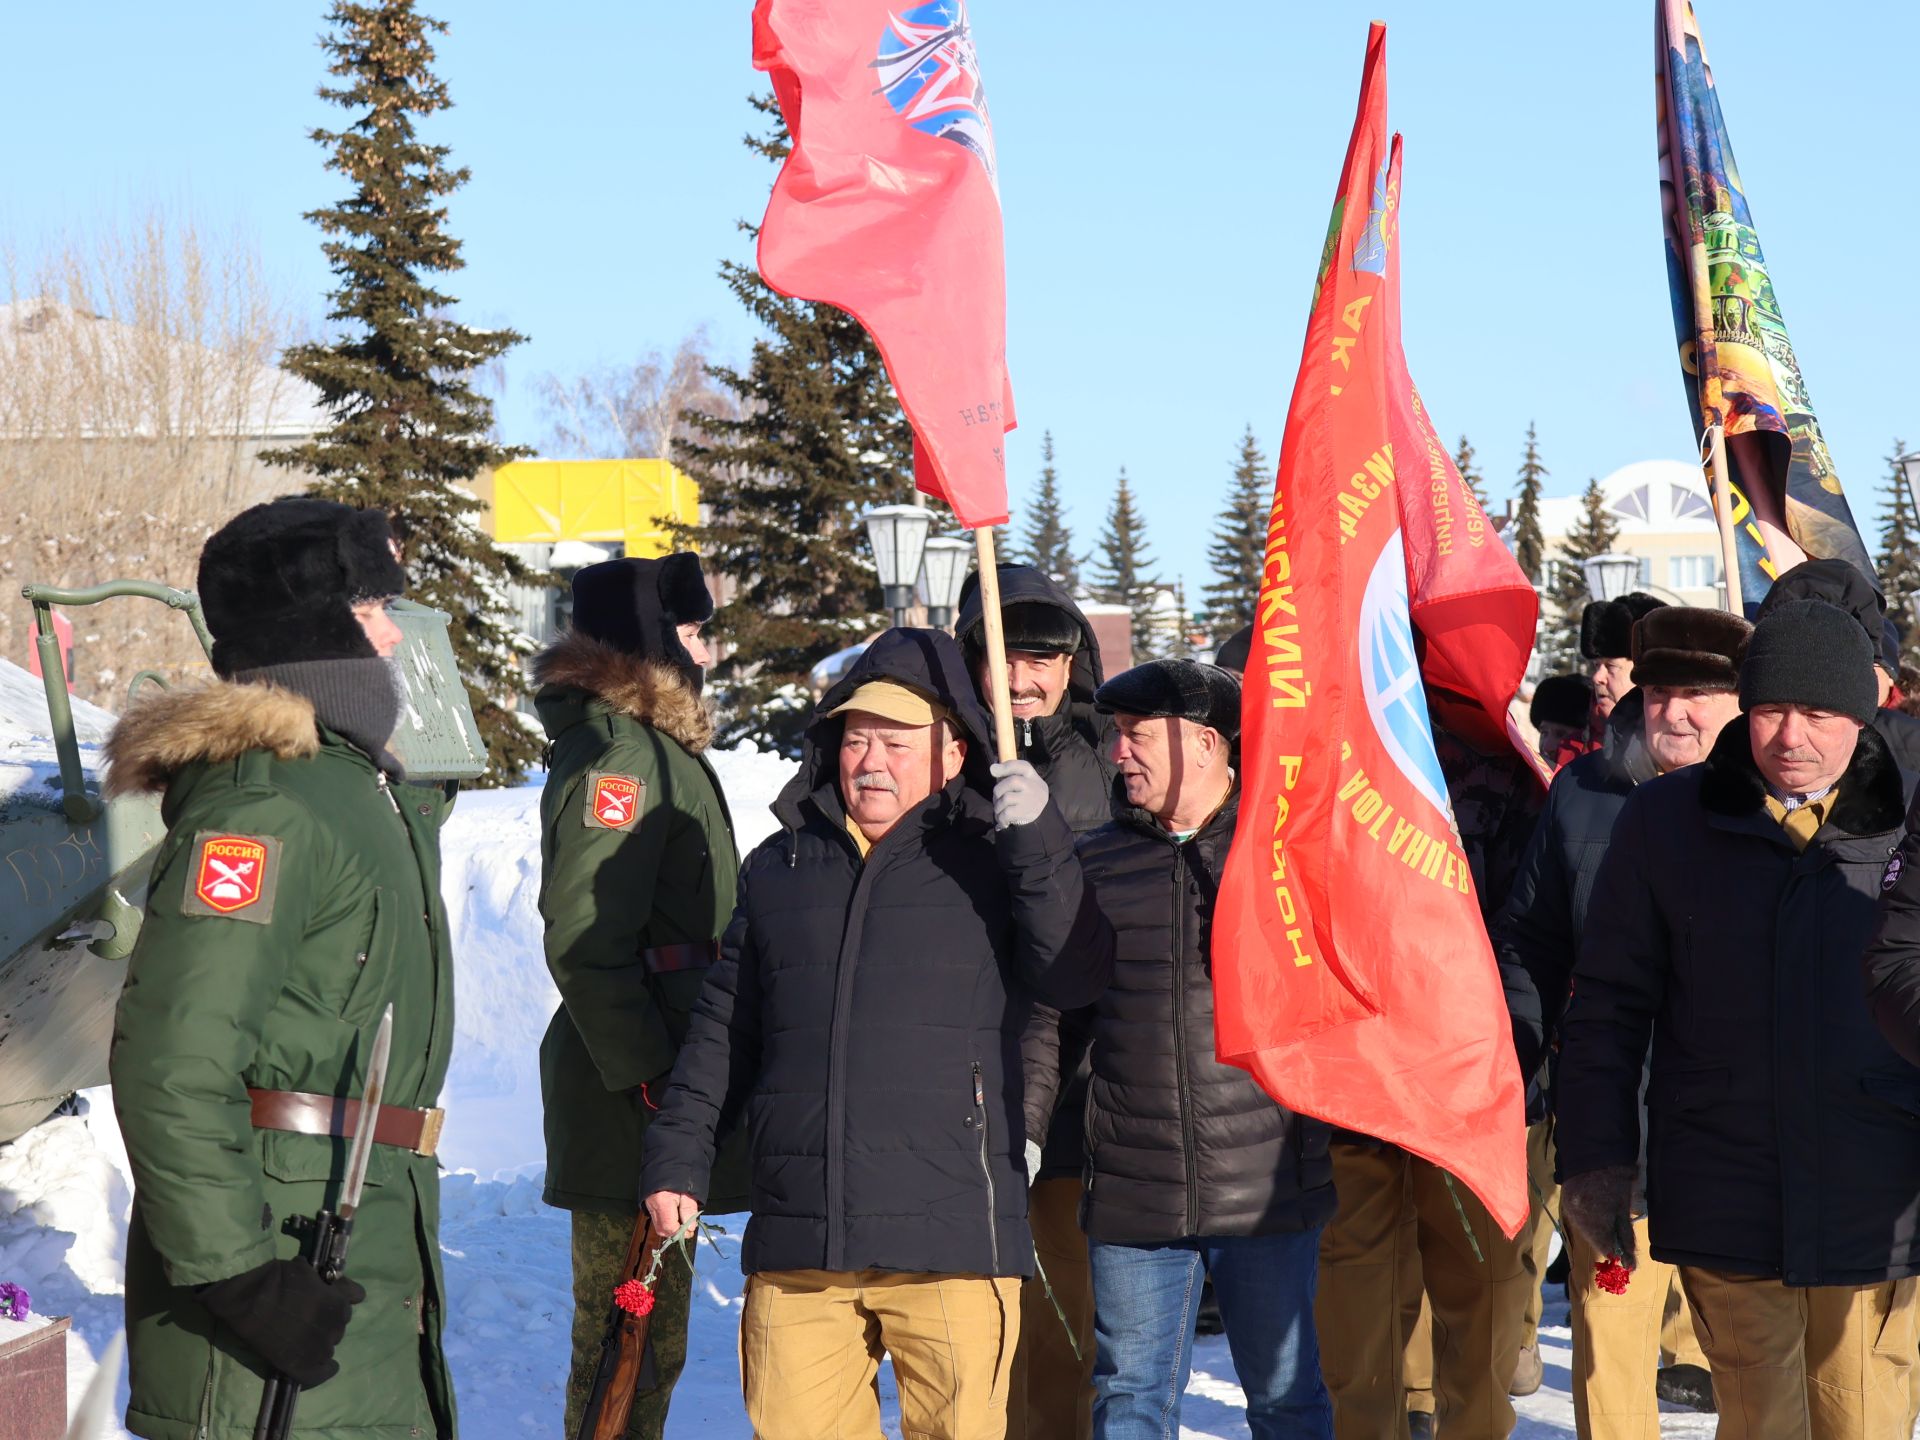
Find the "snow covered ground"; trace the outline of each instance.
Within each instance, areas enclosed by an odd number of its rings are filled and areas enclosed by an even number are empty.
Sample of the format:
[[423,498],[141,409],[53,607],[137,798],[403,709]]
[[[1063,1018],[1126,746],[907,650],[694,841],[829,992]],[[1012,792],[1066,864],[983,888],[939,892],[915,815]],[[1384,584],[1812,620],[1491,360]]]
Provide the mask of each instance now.
[[[458,1023],[448,1094],[442,1238],[449,1292],[448,1344],[467,1440],[509,1440],[558,1434],[571,1319],[567,1217],[540,1204],[541,1146],[537,1045],[556,1001],[540,950],[537,787],[463,795],[444,834],[444,889],[456,945]],[[121,1271],[130,1185],[108,1092],[84,1093],[74,1115],[56,1117],[0,1151],[0,1279],[27,1285],[39,1312],[73,1316],[69,1347],[69,1394],[76,1402],[120,1324]],[[742,1282],[737,1266],[738,1222],[714,1250],[700,1250],[687,1370],[675,1397],[671,1436],[744,1437],[735,1343]],[[1224,1339],[1198,1342],[1182,1428],[1187,1437],[1246,1437],[1244,1405]],[[744,851],[776,828],[766,807],[790,771],[786,761],[747,749],[714,755]],[[1516,1404],[1522,1418],[1516,1434],[1531,1440],[1573,1432],[1565,1306],[1555,1289],[1541,1337],[1547,1388]],[[1674,1414],[1662,1423],[1665,1436],[1710,1436],[1712,1417]],[[882,1372],[888,1433],[898,1435],[898,1409]],[[124,1433],[112,1422],[98,1432],[100,1440],[117,1440]],[[122,1376],[116,1420],[126,1396]]]

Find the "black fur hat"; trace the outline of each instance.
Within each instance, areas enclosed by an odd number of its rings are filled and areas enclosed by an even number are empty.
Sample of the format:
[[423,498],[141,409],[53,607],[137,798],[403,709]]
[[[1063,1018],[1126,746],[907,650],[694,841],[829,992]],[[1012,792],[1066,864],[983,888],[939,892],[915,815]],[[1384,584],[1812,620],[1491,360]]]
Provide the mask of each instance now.
[[658,558],[621,558],[589,565],[576,572],[572,582],[574,630],[626,653],[680,667],[698,689],[701,671],[679,639],[677,629],[680,624],[706,622],[715,609],[696,553],[677,552]]
[[353,604],[398,597],[405,589],[405,572],[395,554],[391,529],[384,514],[310,497],[285,497],[244,510],[208,539],[199,558],[197,584],[203,615],[214,639],[213,668],[221,676],[287,663],[375,657],[376,652],[352,612]]
[[1581,613],[1580,656],[1590,662],[1606,659],[1624,659],[1632,656],[1632,630],[1637,621],[1654,610],[1666,607],[1667,603],[1642,592],[1631,592],[1615,600],[1589,602]]
[[1739,666],[1753,627],[1741,617],[1711,608],[1664,606],[1638,620],[1632,631],[1633,685],[1735,690],[1739,683]]
[[1218,647],[1214,663],[1242,677],[1249,659],[1254,626],[1250,623],[1235,632]]
[[1002,610],[1006,650],[1038,654],[1071,655],[1077,652],[1082,642],[1082,632],[1077,620],[1059,607],[1045,602],[1030,601],[1005,604]]
[[1594,691],[1593,683],[1586,676],[1574,674],[1559,674],[1546,677],[1539,682],[1529,706],[1529,722],[1537,729],[1549,722],[1583,730],[1588,724]]
[[1095,701],[1099,711],[1146,717],[1170,716],[1203,724],[1218,731],[1230,741],[1236,741],[1241,727],[1240,677],[1219,666],[1181,659],[1162,659],[1143,663],[1105,682],[1096,692]]

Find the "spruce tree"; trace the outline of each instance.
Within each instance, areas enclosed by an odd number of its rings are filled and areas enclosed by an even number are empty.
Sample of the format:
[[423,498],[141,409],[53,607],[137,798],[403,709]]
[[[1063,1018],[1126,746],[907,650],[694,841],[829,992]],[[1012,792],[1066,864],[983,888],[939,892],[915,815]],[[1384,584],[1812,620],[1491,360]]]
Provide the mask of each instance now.
[[1592,597],[1581,562],[1590,557],[1613,552],[1619,533],[1618,523],[1606,507],[1605,496],[1596,479],[1590,479],[1582,497],[1583,505],[1579,522],[1562,540],[1548,594],[1553,607],[1554,625],[1550,652],[1554,671],[1576,668],[1578,661],[1578,640],[1582,613]]
[[1133,655],[1136,662],[1160,655],[1160,643],[1154,602],[1160,582],[1152,575],[1156,563],[1147,550],[1143,522],[1136,509],[1124,465],[1120,471],[1114,497],[1099,544],[1099,558],[1094,573],[1095,593],[1103,603],[1126,605],[1132,612]]
[[[807,677],[814,664],[888,624],[860,514],[875,505],[907,502],[912,496],[912,434],[871,338],[851,316],[830,306],[789,299],[771,290],[751,265],[728,260],[719,266],[724,283],[768,334],[755,342],[745,370],[715,365],[708,373],[737,403],[737,415],[691,415],[697,437],[676,446],[676,461],[700,485],[705,521],[676,530],[679,541],[699,548],[710,570],[732,579],[735,589],[711,627],[728,651],[711,673],[726,743],[746,738],[792,754],[812,710]],[[769,121],[766,134],[746,138],[748,149],[777,164],[788,152],[788,137],[771,94],[749,101]]]
[[1080,585],[1080,567],[1083,558],[1075,555],[1060,493],[1055,461],[1055,450],[1050,430],[1043,433],[1042,462],[1037,494],[1027,516],[1022,541],[1022,559],[1061,582],[1071,593]]
[[309,443],[263,454],[263,461],[309,472],[313,494],[387,512],[401,540],[411,598],[448,613],[452,645],[488,750],[489,766],[482,783],[513,783],[540,748],[515,712],[525,645],[505,600],[505,586],[527,574],[476,523],[482,506],[466,486],[481,472],[527,452],[492,440],[493,406],[470,382],[475,372],[524,338],[511,330],[476,330],[449,317],[455,298],[434,287],[431,279],[463,268],[460,243],[447,232],[444,198],[466,182],[469,171],[448,165],[449,148],[420,141],[414,122],[451,107],[446,84],[434,74],[431,38],[447,29],[406,0],[341,1],[328,14],[333,31],[320,41],[339,86],[322,86],[320,96],[353,114],[346,129],[311,131],[311,138],[332,151],[326,165],[354,186],[347,200],[307,214],[327,238],[321,247],[338,282],[328,299],[336,340],[292,346],[282,359],[286,369],[318,389],[331,424]]
[[1542,565],[1545,558],[1544,538],[1540,525],[1540,504],[1543,481],[1549,473],[1539,456],[1535,426],[1530,421],[1527,433],[1525,454],[1519,472],[1519,502],[1515,518],[1514,553],[1522,571],[1536,587],[1542,583]]
[[1218,519],[1208,554],[1214,580],[1205,587],[1210,631],[1217,645],[1253,620],[1256,611],[1272,500],[1272,479],[1250,424],[1244,429],[1226,500]]
[[1887,459],[1888,473],[1885,497],[1886,521],[1881,536],[1881,550],[1878,560],[1879,578],[1886,600],[1888,613],[1902,629],[1902,662],[1910,663],[1920,648],[1920,556],[1920,519],[1916,518],[1914,502],[1899,460],[1906,451],[1906,442],[1896,438]]
[[1476,453],[1467,436],[1463,433],[1460,438],[1454,458],[1454,462],[1463,482],[1479,503],[1484,512],[1488,505],[1484,476],[1478,468],[1476,462]]

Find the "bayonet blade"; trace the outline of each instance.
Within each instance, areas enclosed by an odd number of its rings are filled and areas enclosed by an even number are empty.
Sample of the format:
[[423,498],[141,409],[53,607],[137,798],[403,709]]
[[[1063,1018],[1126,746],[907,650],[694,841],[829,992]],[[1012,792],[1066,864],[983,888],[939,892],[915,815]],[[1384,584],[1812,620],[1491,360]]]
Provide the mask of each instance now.
[[390,1003],[385,1009],[374,1038],[359,1107],[358,1120],[336,1212],[343,1221],[351,1220],[359,1205],[372,1149],[379,1109],[384,1100],[384,1090],[389,1065],[394,1009]]

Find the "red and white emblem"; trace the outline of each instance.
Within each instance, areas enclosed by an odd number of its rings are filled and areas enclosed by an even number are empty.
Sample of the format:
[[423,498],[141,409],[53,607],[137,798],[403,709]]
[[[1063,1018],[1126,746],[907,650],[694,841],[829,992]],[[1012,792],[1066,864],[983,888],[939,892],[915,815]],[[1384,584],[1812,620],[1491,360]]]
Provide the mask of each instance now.
[[591,797],[592,814],[599,825],[609,829],[623,829],[631,826],[638,817],[641,788],[638,778],[619,775],[603,775],[596,778]]
[[269,862],[269,848],[261,839],[233,835],[210,835],[201,840],[194,890],[195,896],[210,909],[221,914],[230,914],[258,903],[264,892]]

